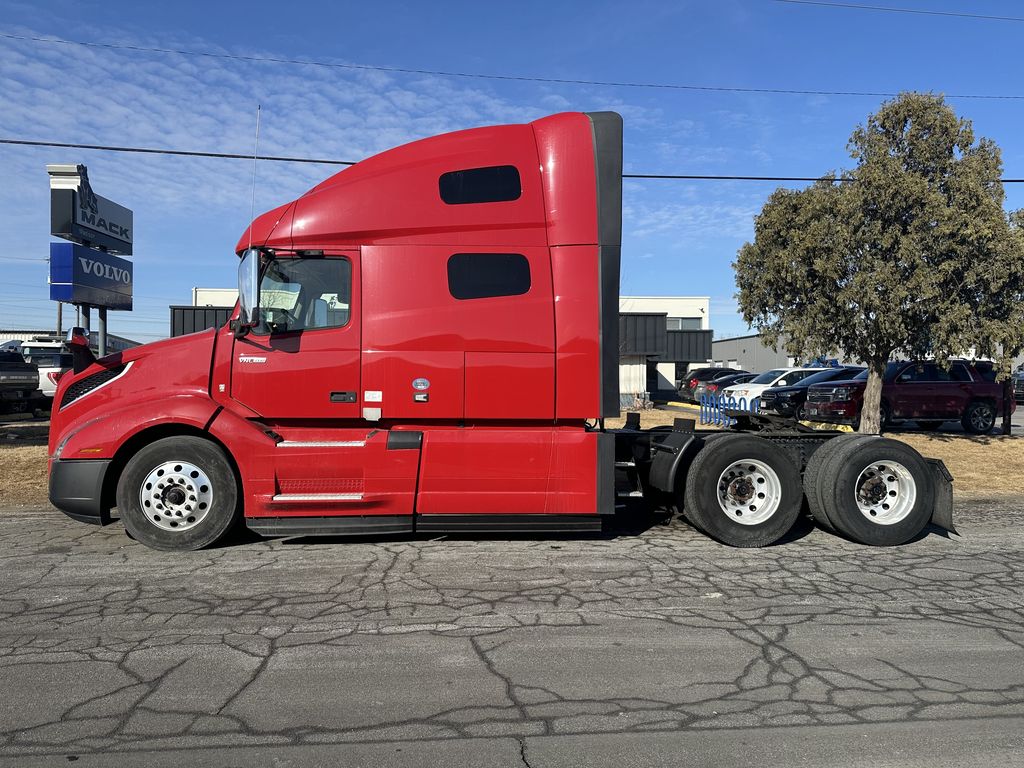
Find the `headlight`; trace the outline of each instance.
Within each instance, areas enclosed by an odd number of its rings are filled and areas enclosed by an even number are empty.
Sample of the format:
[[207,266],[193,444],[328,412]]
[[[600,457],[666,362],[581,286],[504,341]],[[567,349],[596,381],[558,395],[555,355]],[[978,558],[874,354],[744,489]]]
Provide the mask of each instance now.
[[833,399],[839,401],[846,401],[851,399],[855,390],[851,387],[838,387],[833,390]]

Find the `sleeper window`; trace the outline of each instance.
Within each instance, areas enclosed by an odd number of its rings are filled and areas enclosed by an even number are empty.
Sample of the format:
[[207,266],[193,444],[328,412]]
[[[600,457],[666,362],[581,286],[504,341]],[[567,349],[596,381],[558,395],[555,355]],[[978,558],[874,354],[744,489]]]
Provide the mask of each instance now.
[[450,256],[447,266],[449,291],[453,297],[461,300],[522,295],[529,291],[531,284],[529,263],[525,256],[518,254],[490,253],[461,253]]

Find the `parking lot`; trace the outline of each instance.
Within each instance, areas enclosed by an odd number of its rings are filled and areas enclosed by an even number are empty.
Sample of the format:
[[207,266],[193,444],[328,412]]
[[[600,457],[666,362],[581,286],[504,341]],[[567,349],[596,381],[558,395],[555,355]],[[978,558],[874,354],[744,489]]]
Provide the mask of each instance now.
[[783,544],[760,550],[733,550],[714,543],[681,523],[620,525],[603,535],[567,538],[238,540],[218,549],[182,555],[153,552],[129,540],[119,524],[100,529],[74,523],[50,507],[0,508],[0,692],[0,757],[5,765],[388,765],[845,765],[1024,765],[1024,548],[1019,497],[959,497],[959,538],[933,531],[894,550],[865,548],[803,525]]

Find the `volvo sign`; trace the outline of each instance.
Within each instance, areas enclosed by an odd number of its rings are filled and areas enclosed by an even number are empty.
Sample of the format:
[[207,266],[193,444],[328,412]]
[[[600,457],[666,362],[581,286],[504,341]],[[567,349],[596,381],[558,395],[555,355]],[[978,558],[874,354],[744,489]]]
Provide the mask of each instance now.
[[51,235],[79,244],[99,248],[109,253],[131,256],[133,237],[133,214],[131,210],[97,194],[92,190],[85,165],[51,164],[46,167],[50,178],[51,200]]
[[133,264],[127,260],[73,243],[50,243],[50,296],[52,300],[119,310],[131,310],[133,306],[132,296],[133,284]]

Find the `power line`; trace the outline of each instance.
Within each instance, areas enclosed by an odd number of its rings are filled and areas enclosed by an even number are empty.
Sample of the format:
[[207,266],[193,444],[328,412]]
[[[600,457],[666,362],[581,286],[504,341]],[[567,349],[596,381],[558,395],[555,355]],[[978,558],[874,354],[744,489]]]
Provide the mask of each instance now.
[[[0,38],[22,41],[140,52],[170,54],[263,63],[310,66],[326,68],[461,78],[571,85],[603,86],[625,88],[657,89],[704,92],[747,93],[786,95],[872,97],[896,97],[898,92],[872,91],[839,91],[781,88],[769,88],[618,81],[612,81],[478,73],[318,61],[318,60],[219,53],[215,52],[74,40],[69,39],[0,33]],[[974,94],[947,94],[948,98],[1010,100],[1024,100],[1024,95]]]
[[1024,22],[1024,17],[1015,17],[986,15],[958,12],[952,12],[868,5],[838,2],[826,2],[822,0],[774,0],[782,3],[862,10],[922,15],[951,17],[1018,22]]
[[[83,144],[0,138],[0,144],[69,148],[103,151],[145,153],[150,154],[252,160],[252,155],[191,151],[181,150]],[[810,182],[830,180],[837,182],[848,181],[841,178],[798,176],[763,176],[741,175],[687,174],[638,174],[622,174],[623,179],[682,180],[784,182]],[[259,156],[259,160],[282,162],[306,163],[350,166],[355,165],[355,161],[269,156]],[[1003,183],[1024,183],[1024,178],[1006,178],[997,180]]]
[[[253,154],[219,153],[181,150],[83,144],[12,139],[0,139],[1,144],[81,149],[135,153],[169,155],[252,160]],[[338,165],[354,165],[354,161],[345,161],[322,159],[273,156],[256,156],[258,160],[285,162]]]
[[719,180],[752,181],[761,181],[810,182],[830,180],[836,182],[847,182],[853,180],[842,178],[820,177],[770,176],[720,175],[672,174],[622,174],[623,179],[638,179]]

